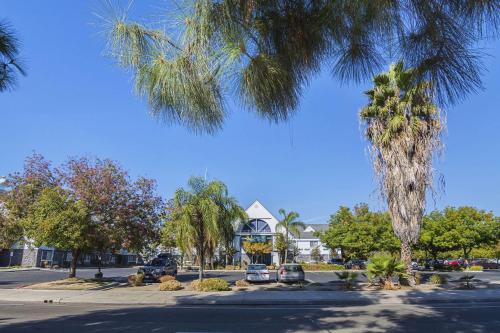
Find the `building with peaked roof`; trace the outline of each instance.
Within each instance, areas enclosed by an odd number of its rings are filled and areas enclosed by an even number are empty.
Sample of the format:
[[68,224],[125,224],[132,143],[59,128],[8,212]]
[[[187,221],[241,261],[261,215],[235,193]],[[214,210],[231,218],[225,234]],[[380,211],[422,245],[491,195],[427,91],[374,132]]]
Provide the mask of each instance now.
[[[247,264],[251,262],[251,258],[245,251],[242,243],[246,240],[250,240],[258,242],[271,242],[274,250],[270,253],[258,258],[258,261],[267,265],[279,263],[279,255],[275,248],[276,234],[283,231],[277,230],[277,225],[280,221],[256,199],[246,210],[248,217],[248,221],[239,221],[236,226],[234,243],[233,244],[237,252],[234,258],[235,262],[241,264],[245,263]],[[330,250],[325,247],[321,242],[317,233],[327,229],[327,224],[306,224],[306,229],[298,235],[289,234],[289,238],[298,250],[298,254],[293,258],[288,258],[300,262],[312,262],[311,252],[315,247],[319,248],[322,262],[330,260]]]

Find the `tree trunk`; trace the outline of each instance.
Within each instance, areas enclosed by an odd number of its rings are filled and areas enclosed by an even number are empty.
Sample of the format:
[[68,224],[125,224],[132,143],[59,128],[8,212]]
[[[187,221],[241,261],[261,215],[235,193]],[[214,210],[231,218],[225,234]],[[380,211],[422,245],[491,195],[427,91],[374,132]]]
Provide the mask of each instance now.
[[204,254],[202,250],[200,250],[198,254],[199,256],[199,280],[202,281],[203,279],[204,271],[204,267],[205,261]]
[[413,275],[411,263],[412,263],[412,254],[411,245],[409,242],[403,241],[401,243],[401,259],[405,265],[406,267],[406,273],[407,275],[404,280],[411,286],[415,286],[415,280]]
[[69,278],[75,278],[76,276],[76,271],[77,261],[80,255],[81,251],[80,249],[75,249],[77,250],[72,250],[72,259],[70,269]]
[[287,262],[288,250],[289,242],[288,235],[288,231],[286,228],[285,233],[286,231],[285,240],[286,245],[285,250],[285,256],[284,261],[285,265]]

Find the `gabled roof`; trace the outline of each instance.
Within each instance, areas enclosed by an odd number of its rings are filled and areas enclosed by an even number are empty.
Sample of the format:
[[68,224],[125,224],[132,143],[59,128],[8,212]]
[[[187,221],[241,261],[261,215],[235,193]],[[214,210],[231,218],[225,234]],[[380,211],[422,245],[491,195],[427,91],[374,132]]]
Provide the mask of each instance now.
[[316,232],[320,232],[324,231],[328,228],[328,224],[306,224],[306,228],[302,231],[300,232],[299,239],[318,239],[319,237],[315,235]]

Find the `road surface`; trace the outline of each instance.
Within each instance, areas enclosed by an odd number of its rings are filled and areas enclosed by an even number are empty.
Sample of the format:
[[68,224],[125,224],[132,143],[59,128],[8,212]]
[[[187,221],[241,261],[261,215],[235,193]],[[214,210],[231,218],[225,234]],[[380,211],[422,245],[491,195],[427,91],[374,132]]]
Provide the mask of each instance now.
[[10,303],[0,304],[0,332],[11,333],[47,333],[64,332],[79,333],[118,332],[122,333],[133,332],[232,332],[236,333],[255,332],[270,332],[274,333],[295,332],[390,332],[395,333],[426,332],[468,332],[483,333],[500,332],[500,303],[490,302],[486,303],[423,305],[391,304],[347,307],[243,306],[208,306],[178,307],[144,306],[138,307],[101,305]]

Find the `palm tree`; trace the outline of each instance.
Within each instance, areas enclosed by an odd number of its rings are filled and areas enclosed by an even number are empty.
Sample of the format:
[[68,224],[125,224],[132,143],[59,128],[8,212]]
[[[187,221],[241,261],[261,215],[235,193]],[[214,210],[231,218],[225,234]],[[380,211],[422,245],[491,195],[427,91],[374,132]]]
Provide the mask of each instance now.
[[189,179],[188,184],[190,189],[187,191],[182,188],[178,189],[174,195],[172,219],[176,226],[176,241],[181,250],[185,253],[192,254],[193,249],[195,250],[199,260],[199,279],[203,280],[203,275],[205,260],[217,246],[221,239],[220,234],[231,227],[233,223],[239,219],[246,219],[246,213],[237,203],[233,197],[229,196],[227,186],[223,183],[219,181],[212,181],[207,183],[203,178],[197,177],[193,177]]
[[26,76],[26,74],[18,58],[19,48],[19,42],[8,23],[0,21],[0,92],[4,91],[13,87],[16,83],[16,72]]
[[286,248],[285,249],[285,256],[284,263],[286,263],[288,258],[289,236],[289,232],[297,235],[301,234],[299,229],[305,229],[305,224],[298,220],[299,214],[293,211],[287,213],[284,209],[280,209],[279,212],[283,219],[276,225],[276,229],[284,231]]
[[440,135],[442,126],[439,109],[433,103],[432,88],[429,82],[416,80],[415,69],[404,69],[404,63],[400,62],[391,66],[388,72],[377,75],[373,79],[375,86],[366,92],[370,103],[360,111],[360,119],[366,125],[365,135],[368,140],[375,171],[380,181],[380,189],[388,205],[394,231],[401,242],[401,259],[406,265],[410,283],[414,283],[411,277],[411,246],[418,241],[426,202],[426,192],[433,186],[433,155],[441,149]]
[[297,1],[293,0],[272,1],[264,0],[202,0],[185,2],[185,6],[174,5],[180,11],[174,11],[169,20],[172,24],[160,25],[150,22],[131,21],[111,7],[111,16],[104,17],[109,53],[123,67],[132,71],[135,77],[137,93],[147,99],[154,115],[163,120],[182,124],[195,131],[212,133],[220,129],[228,113],[228,98],[241,101],[243,106],[272,121],[285,121],[297,111],[301,96],[308,82],[321,70],[327,70],[342,82],[363,80],[371,77],[396,55],[412,66],[419,69],[418,75],[431,81],[439,99],[443,103],[456,101],[481,87],[481,60],[477,49],[478,43],[486,37],[498,37],[500,29],[500,2],[496,0],[469,1],[415,0],[384,1],[354,0]]

